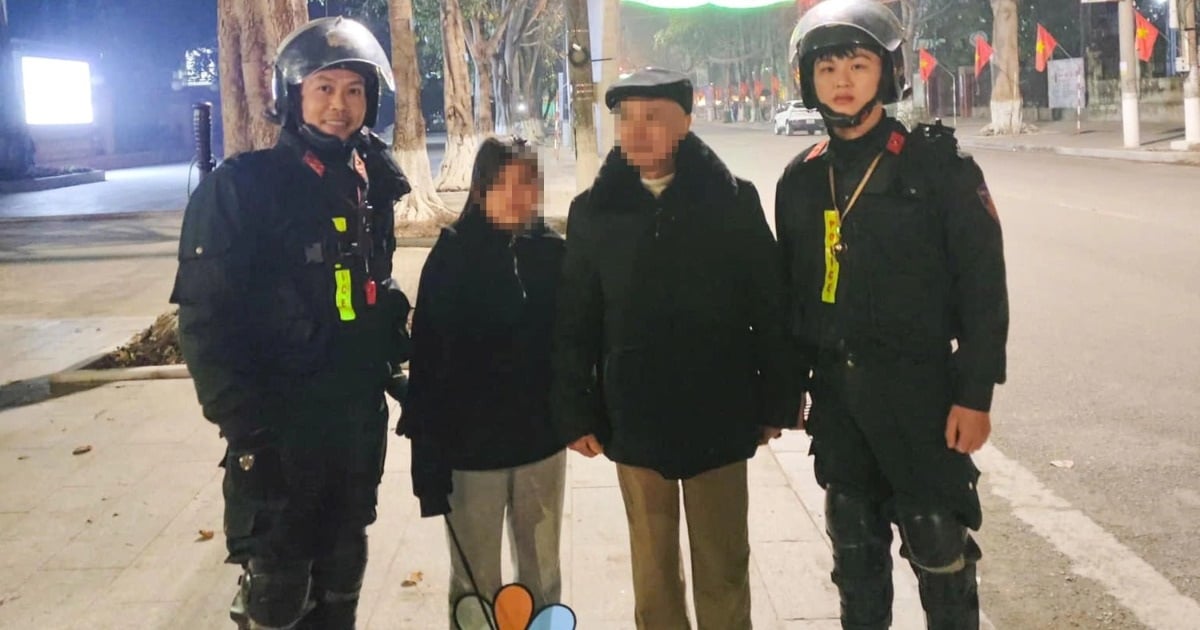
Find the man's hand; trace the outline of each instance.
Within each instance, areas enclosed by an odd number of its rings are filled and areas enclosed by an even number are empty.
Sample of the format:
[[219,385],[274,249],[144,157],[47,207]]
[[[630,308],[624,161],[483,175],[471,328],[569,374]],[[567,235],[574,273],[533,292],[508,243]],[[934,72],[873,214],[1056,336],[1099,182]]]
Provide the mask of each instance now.
[[570,449],[587,457],[592,458],[603,453],[603,447],[593,433],[580,438],[568,446]]
[[760,445],[765,445],[772,439],[781,437],[782,433],[782,429],[778,427],[768,426],[762,426],[760,438],[758,444]]
[[947,447],[964,454],[970,454],[976,452],[986,443],[991,430],[989,413],[955,405],[951,409],[948,417],[945,434]]

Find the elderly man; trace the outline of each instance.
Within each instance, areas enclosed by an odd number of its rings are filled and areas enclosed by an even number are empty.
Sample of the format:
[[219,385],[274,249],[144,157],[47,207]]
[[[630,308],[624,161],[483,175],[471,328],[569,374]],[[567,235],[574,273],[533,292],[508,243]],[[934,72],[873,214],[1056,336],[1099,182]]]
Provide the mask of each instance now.
[[648,68],[613,84],[604,97],[616,116],[618,140],[593,185],[572,202],[557,325],[553,403],[557,424],[574,450],[590,458],[603,453],[615,461],[629,524],[638,629],[689,628],[679,540],[679,496],[682,491],[689,532],[698,627],[737,630],[751,628],[748,559],[746,460],[781,427],[793,423],[799,406],[786,365],[780,260],[754,185],[733,175],[713,151],[690,131],[693,88],[686,75]]

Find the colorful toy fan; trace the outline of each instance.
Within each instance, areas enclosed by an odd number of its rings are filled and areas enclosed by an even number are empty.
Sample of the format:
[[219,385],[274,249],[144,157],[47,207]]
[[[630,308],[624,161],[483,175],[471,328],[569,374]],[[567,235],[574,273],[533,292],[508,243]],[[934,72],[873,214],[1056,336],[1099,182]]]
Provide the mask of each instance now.
[[510,584],[500,589],[492,604],[477,594],[468,595],[460,599],[455,606],[455,622],[458,630],[478,630],[484,628],[499,630],[576,630],[576,618],[574,612],[567,606],[560,604],[549,605],[535,612],[532,594],[524,585]]
[[463,551],[462,546],[449,518],[444,518],[456,551],[462,560],[471,584],[476,592],[462,597],[455,604],[453,614],[457,630],[576,630],[576,618],[574,612],[567,606],[560,604],[550,604],[535,612],[533,597],[529,589],[522,584],[510,584],[501,588],[490,603],[481,595],[468,559]]

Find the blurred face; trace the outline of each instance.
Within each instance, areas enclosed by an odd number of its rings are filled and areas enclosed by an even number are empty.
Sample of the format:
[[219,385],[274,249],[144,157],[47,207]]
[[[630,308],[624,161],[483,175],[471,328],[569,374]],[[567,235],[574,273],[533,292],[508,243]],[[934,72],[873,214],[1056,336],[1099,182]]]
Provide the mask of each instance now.
[[345,141],[361,129],[364,123],[367,106],[364,78],[356,72],[344,69],[330,69],[316,72],[305,78],[301,85],[301,107],[304,122],[324,133]]
[[619,147],[626,160],[639,171],[644,179],[657,179],[674,173],[674,159],[678,145],[689,132],[692,119],[679,104],[668,99],[627,99],[620,102],[617,109],[617,131]]
[[875,52],[857,47],[849,55],[840,57],[832,56],[818,59],[814,65],[813,74],[814,87],[819,101],[837,113],[849,116],[855,115],[876,98],[881,82],[883,65],[882,60]]
[[542,182],[537,165],[525,160],[514,160],[504,166],[485,195],[483,207],[486,218],[493,226],[508,231],[518,230],[531,224],[538,215],[542,199]]

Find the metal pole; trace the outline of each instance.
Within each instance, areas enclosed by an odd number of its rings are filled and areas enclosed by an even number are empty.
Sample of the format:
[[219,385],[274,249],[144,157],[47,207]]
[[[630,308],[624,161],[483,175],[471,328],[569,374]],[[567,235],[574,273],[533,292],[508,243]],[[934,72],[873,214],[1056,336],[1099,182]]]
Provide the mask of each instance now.
[[1200,147],[1200,52],[1197,48],[1198,41],[1197,32],[1197,0],[1185,0],[1181,7],[1185,9],[1182,16],[1185,32],[1185,58],[1189,70],[1184,86],[1185,140],[1186,148],[1193,149]]
[[572,125],[576,151],[576,174],[577,190],[581,191],[591,186],[599,167],[597,139],[594,118],[595,86],[593,78],[588,9],[587,0],[566,0],[567,16],[568,44],[567,56],[572,93]]
[[1119,17],[1120,74],[1124,146],[1128,148],[1140,148],[1140,131],[1138,89],[1138,63],[1135,47],[1135,28],[1133,0],[1120,0],[1118,9]]
[[1179,20],[1179,0],[1169,0],[1169,8],[1167,38],[1167,45],[1168,49],[1167,58],[1167,76],[1176,76],[1177,72],[1176,63],[1176,59],[1179,55],[1178,46]]
[[[597,56],[605,59],[600,65],[600,83],[597,89],[597,94],[604,94],[610,86],[618,80],[619,74],[621,37],[620,0],[601,0],[599,4],[601,13],[601,38]],[[602,112],[597,124],[600,130],[600,149],[605,152],[615,145],[615,118]]]

